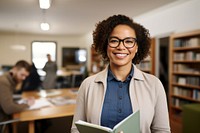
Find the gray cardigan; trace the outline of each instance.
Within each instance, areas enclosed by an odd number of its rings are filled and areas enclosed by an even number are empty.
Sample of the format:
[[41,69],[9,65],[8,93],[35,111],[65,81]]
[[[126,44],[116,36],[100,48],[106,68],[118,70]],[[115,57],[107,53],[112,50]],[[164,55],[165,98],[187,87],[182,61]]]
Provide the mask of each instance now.
[[[134,68],[134,74],[131,80],[129,90],[130,88],[130,95],[133,111],[134,112],[139,109],[140,111],[140,133],[170,133],[168,110],[167,106],[166,95],[162,84],[159,79],[152,75],[143,72],[138,69],[133,64]],[[106,69],[99,73],[95,75],[91,76],[84,80],[79,89],[77,100],[77,105],[73,120],[72,128],[71,129],[71,133],[78,133],[77,129],[74,122],[78,120],[83,120],[92,123],[100,125],[101,115],[102,108],[106,90],[107,82],[107,78],[108,66]]]

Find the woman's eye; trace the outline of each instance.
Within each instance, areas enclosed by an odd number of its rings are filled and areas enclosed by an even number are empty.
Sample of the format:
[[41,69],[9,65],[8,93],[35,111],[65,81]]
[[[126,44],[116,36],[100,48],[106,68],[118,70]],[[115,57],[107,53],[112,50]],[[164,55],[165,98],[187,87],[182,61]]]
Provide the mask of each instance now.
[[118,43],[118,40],[110,40],[110,43]]
[[133,43],[133,41],[131,40],[126,40],[125,43]]

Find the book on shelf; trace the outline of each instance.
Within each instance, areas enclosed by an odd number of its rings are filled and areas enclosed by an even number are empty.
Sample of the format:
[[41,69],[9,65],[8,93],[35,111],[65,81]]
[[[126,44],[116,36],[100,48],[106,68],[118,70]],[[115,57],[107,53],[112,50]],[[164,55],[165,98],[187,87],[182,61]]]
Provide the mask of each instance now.
[[189,97],[189,98],[192,97],[192,90],[179,87],[173,87],[174,91],[174,95],[180,96]]
[[196,37],[192,37],[194,38],[186,39],[175,39],[174,43],[174,47],[196,47],[200,46],[200,38]]
[[175,107],[182,108],[183,105],[193,103],[190,101],[177,98],[173,98],[173,104]]
[[106,127],[90,123],[80,120],[76,122],[75,123],[76,126],[80,133],[120,133],[118,132],[123,131],[123,133],[139,133],[140,131],[140,113],[138,109],[137,111],[133,113],[120,122],[116,125],[115,125],[113,129]]
[[173,57],[174,61],[186,61],[184,60],[191,61],[199,61],[200,59],[199,55],[200,57],[200,53],[192,51],[187,51],[189,52],[179,53],[174,53],[174,59]]
[[193,90],[193,99],[200,101],[200,90]]
[[175,81],[179,84],[183,85],[187,85],[198,86],[196,87],[200,86],[200,78],[198,77],[186,76],[182,77],[184,76],[175,76],[173,77],[174,81]]

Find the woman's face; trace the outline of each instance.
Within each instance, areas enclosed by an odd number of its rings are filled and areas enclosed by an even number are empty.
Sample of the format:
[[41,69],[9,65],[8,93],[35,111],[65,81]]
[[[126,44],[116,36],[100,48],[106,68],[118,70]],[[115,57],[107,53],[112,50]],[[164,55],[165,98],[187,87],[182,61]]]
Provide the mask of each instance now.
[[[110,63],[111,66],[119,66],[117,67],[124,66],[131,66],[132,62],[132,60],[137,52],[138,47],[136,43],[135,43],[134,47],[128,48],[125,47],[123,43],[126,41],[122,42],[122,40],[119,45],[118,46],[114,48],[114,47],[107,46],[107,53]],[[116,41],[115,38],[119,39],[124,40],[122,39],[129,38],[136,38],[136,35],[134,30],[130,27],[126,25],[117,25],[113,30],[110,35],[110,38],[114,38],[115,39],[110,41],[109,40],[108,45],[109,43],[110,42],[116,43],[112,41]],[[130,40],[130,43],[132,43],[132,40]],[[128,45],[129,41],[129,39],[127,42]]]

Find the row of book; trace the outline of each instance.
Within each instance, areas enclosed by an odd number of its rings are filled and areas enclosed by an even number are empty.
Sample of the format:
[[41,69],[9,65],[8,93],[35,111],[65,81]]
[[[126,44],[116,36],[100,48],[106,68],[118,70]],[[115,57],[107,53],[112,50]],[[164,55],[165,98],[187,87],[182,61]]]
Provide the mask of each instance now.
[[190,66],[192,65],[190,64],[173,64],[173,71],[176,72],[181,72],[188,73],[199,74],[200,72],[198,66],[195,67],[195,65]]
[[198,90],[194,89],[194,90],[182,88],[180,87],[175,87],[177,86],[173,87],[174,96],[175,95],[182,96],[194,99],[195,100],[199,100],[200,102],[200,90]]
[[174,81],[179,84],[184,85],[189,85],[200,86],[200,77],[185,76],[173,76],[173,81]]
[[193,103],[190,101],[177,98],[173,98],[173,105],[177,107],[180,107],[180,109],[183,105]]
[[200,46],[200,38],[198,37],[193,37],[195,38],[183,39],[175,39],[174,43],[174,47],[196,47]]
[[200,53],[192,51],[186,51],[188,52],[180,53],[174,53],[174,57],[173,55],[174,59],[173,57],[174,61],[181,61],[185,60],[196,61],[200,61]]

